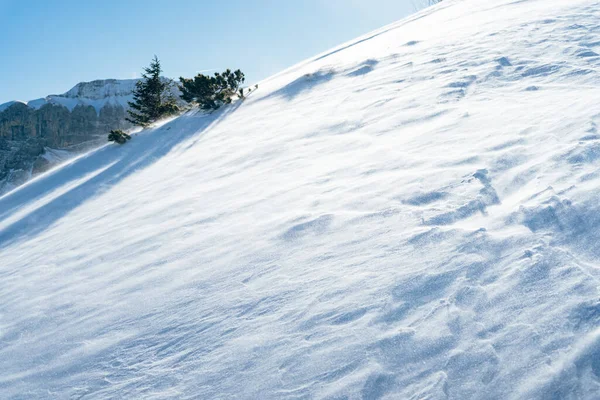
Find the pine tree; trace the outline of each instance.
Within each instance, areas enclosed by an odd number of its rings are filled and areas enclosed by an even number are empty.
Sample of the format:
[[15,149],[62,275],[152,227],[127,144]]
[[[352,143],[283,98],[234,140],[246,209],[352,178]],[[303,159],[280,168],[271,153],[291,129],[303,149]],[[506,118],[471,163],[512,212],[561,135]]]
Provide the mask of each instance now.
[[108,141],[115,142],[119,144],[123,144],[127,142],[132,137],[121,130],[111,130],[109,135],[108,136]]
[[223,105],[231,103],[232,97],[237,94],[243,95],[243,92],[238,92],[241,83],[245,82],[245,76],[239,69],[233,72],[229,69],[221,73],[215,73],[213,77],[200,74],[191,79],[180,77],[181,84],[179,87],[182,93],[181,98],[185,101],[190,103],[194,102],[199,104],[200,108],[207,110],[213,110],[217,109]]
[[134,102],[128,102],[131,109],[128,110],[129,116],[126,120],[134,124],[145,127],[164,116],[171,115],[178,111],[178,107],[170,91],[170,82],[160,76],[162,71],[159,59],[155,55],[150,66],[144,69],[141,80],[137,82],[133,94]]

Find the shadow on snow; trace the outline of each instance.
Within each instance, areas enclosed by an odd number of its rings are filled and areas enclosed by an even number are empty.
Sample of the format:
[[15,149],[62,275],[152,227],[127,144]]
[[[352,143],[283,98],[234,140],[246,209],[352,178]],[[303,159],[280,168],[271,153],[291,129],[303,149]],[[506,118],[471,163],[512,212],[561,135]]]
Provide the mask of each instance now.
[[185,114],[162,126],[139,135],[123,146],[107,145],[95,150],[45,174],[0,198],[0,223],[24,207],[38,200],[43,201],[45,196],[70,184],[73,186],[0,230],[0,250],[19,239],[32,238],[45,230],[79,206],[134,173],[150,166],[187,139],[195,135],[201,135],[219,123],[240,106],[241,102],[208,115]]

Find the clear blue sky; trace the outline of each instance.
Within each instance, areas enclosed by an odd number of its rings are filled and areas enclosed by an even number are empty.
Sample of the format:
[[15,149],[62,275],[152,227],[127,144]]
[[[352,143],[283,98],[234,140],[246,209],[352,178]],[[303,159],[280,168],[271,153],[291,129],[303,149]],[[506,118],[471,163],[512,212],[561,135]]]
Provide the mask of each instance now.
[[156,53],[161,60],[165,77],[193,76],[199,71],[209,69],[242,68],[250,82],[265,78],[306,58],[414,12],[413,0],[164,0],[0,0],[0,104],[13,99],[28,100],[66,91],[79,82],[107,78],[134,78]]

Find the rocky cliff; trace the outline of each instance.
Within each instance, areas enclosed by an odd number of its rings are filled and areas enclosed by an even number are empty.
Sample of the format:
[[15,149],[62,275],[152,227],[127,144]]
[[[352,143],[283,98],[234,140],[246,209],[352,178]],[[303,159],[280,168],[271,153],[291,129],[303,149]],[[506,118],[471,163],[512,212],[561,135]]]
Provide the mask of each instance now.
[[[107,134],[111,129],[127,129],[132,126],[125,120],[127,113],[127,102],[132,100],[132,93],[137,80],[120,80],[110,79],[80,83],[62,95],[51,95],[44,98],[26,102],[15,101],[0,105],[0,195],[22,184],[36,174],[44,171],[62,161],[71,154],[104,142]],[[67,151],[54,151],[58,149]]]

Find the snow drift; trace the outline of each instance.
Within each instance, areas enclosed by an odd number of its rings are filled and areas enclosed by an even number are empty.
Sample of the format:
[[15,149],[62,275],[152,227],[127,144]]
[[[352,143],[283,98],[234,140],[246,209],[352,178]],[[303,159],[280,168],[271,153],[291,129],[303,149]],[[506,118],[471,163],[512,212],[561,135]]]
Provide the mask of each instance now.
[[443,399],[596,399],[600,392],[600,216],[600,142],[599,125],[600,3],[592,0],[516,1],[446,0],[437,6],[329,51],[266,80],[250,97],[208,116],[192,112],[140,134],[125,146],[108,145],[40,177],[0,199],[0,398],[44,398]]

